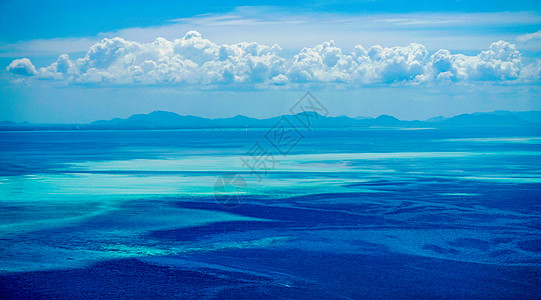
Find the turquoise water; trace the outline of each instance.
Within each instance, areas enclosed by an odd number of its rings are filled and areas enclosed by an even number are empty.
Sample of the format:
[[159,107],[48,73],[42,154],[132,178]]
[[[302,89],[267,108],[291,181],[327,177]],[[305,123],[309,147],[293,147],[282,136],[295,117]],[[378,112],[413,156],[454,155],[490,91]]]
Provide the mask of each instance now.
[[[378,274],[400,274],[429,282],[435,269],[418,260],[427,259],[467,266],[457,277],[468,276],[495,296],[532,296],[539,290],[541,274],[541,132],[538,128],[487,128],[404,130],[399,128],[324,129],[311,131],[286,155],[281,155],[267,143],[264,148],[275,155],[275,166],[260,178],[244,165],[241,159],[254,143],[263,139],[266,130],[229,130],[32,132],[0,132],[0,272],[9,281],[12,276],[37,276],[43,272],[61,272],[91,268],[96,264],[134,258],[149,265],[213,274],[227,271],[273,279],[271,284],[266,282],[267,289],[281,291],[287,285],[310,290],[312,284],[325,287],[336,297],[359,297],[370,286],[384,285],[397,279],[375,279],[353,287],[345,282],[322,282],[324,269],[340,270],[354,277],[392,261],[401,261],[400,265],[377,270]],[[240,174],[247,182],[241,193],[242,204],[234,207],[224,207],[214,200],[215,182],[224,174]],[[309,263],[287,253],[304,253],[303,257],[325,253],[325,259]],[[219,293],[237,285],[217,283],[210,293]],[[246,295],[257,296],[262,282],[251,284]],[[497,279],[487,277],[486,266],[498,267]],[[436,296],[449,295],[445,291],[426,286]],[[457,295],[478,295],[464,288]],[[363,256],[365,263],[351,262]],[[67,296],[57,289],[52,295]],[[269,259],[277,261],[271,268]]]

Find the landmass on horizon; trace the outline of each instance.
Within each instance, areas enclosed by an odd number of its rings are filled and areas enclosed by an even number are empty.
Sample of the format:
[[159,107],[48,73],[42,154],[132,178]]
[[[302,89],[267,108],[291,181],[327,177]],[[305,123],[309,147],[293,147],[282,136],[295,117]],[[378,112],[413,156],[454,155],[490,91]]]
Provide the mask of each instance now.
[[295,115],[284,115],[270,118],[260,119],[239,115],[233,117],[213,119],[189,115],[180,115],[174,112],[160,111],[156,111],[146,114],[135,114],[126,119],[116,118],[109,120],[100,120],[84,124],[35,124],[26,122],[18,123],[7,121],[0,122],[0,130],[123,130],[166,129],[201,129],[224,128],[269,128],[274,126],[281,118],[289,116],[293,119],[310,119],[314,128],[361,127],[423,127],[456,126],[532,126],[536,127],[541,125],[541,111],[527,111],[519,112],[505,111],[483,112],[468,114],[461,114],[448,118],[440,116],[422,120],[405,121],[389,115],[383,114],[375,118],[361,117],[352,118],[344,115],[335,117],[323,116],[313,112],[306,112]]

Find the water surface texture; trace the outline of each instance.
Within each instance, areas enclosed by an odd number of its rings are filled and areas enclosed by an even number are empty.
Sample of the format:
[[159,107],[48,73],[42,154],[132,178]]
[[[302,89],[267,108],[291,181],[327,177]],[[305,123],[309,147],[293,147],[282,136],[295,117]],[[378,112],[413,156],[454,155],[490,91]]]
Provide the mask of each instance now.
[[[529,127],[471,128],[409,130],[388,128],[320,129],[304,132],[305,137],[285,156],[268,144],[262,145],[274,154],[275,166],[265,174],[254,174],[240,159],[258,141],[264,140],[266,129],[141,131],[92,131],[0,132],[0,298],[45,297],[69,298],[110,297],[331,298],[432,297],[535,298],[541,295],[541,129]],[[223,174],[245,178],[246,185],[239,193],[242,204],[235,206],[215,201],[215,183]]]

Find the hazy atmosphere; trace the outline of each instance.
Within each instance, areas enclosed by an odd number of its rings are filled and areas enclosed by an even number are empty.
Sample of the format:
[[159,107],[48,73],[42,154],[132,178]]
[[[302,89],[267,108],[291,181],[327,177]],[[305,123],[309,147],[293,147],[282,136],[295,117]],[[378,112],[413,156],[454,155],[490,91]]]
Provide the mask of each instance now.
[[503,1],[434,1],[428,5],[422,0],[399,4],[394,1],[360,1],[354,4],[338,1],[306,2],[302,1],[262,3],[255,5],[239,1],[183,3],[154,0],[152,4],[135,1],[88,5],[69,1],[52,1],[49,5],[36,1],[3,1],[0,5],[0,31],[1,101],[0,120],[57,123],[86,122],[160,110],[207,117],[228,117],[240,114],[259,118],[282,115],[308,88],[327,100],[332,115],[363,116],[375,117],[381,114],[390,114],[403,119],[424,119],[441,115],[448,117],[462,113],[501,110],[539,110],[541,39],[540,5],[537,1],[514,3]]

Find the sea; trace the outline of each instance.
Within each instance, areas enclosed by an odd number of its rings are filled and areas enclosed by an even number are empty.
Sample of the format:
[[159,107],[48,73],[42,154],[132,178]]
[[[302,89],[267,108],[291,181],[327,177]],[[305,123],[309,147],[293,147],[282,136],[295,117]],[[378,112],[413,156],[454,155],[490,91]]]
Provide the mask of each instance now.
[[0,131],[0,299],[45,298],[69,299],[94,298],[346,299],[397,298],[487,298],[539,299],[541,292],[541,127],[446,127],[435,128],[387,127],[335,128],[288,128],[279,132],[264,128],[177,130],[152,130]]

